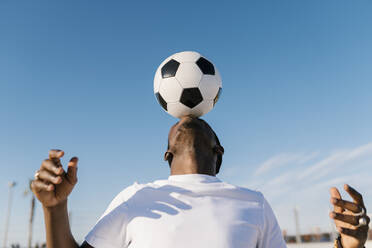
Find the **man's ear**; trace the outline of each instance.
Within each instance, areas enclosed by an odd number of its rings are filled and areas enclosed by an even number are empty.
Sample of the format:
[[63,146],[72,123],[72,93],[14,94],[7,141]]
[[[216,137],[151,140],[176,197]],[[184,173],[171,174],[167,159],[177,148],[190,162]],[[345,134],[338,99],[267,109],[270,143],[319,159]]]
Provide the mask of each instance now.
[[164,159],[166,162],[167,160],[170,167],[173,159],[173,155],[169,150],[165,152],[164,157]]
[[213,151],[217,154],[216,169],[216,174],[218,174],[222,163],[222,157],[224,153],[224,148],[222,146],[218,145],[216,145],[213,149]]
[[221,157],[224,153],[224,148],[220,145],[216,145],[213,149],[214,152],[221,155]]

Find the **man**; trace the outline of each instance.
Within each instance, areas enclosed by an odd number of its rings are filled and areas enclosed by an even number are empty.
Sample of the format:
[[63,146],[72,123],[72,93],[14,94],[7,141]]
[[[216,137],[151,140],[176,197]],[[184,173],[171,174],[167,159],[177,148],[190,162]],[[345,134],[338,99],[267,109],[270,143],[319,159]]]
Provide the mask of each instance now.
[[[238,247],[267,248],[279,248],[286,247],[278,224],[271,208],[261,193],[223,182],[215,176],[219,172],[224,151],[215,133],[206,122],[198,118],[184,117],[170,129],[168,140],[168,148],[164,156],[170,167],[171,174],[167,180],[159,180],[146,184],[135,183],[116,196],[90,233],[86,236],[86,240],[80,247],[113,248],[125,247],[140,248],[149,247],[174,248],[193,247],[234,248]],[[44,160],[32,184],[33,191],[43,205],[46,228],[47,246],[51,248],[61,247],[66,248],[79,247],[70,231],[67,207],[67,199],[77,181],[77,157],[72,158],[68,164],[67,173],[63,170],[60,160],[64,153],[60,150],[50,150],[49,159]],[[354,203],[342,200],[337,189],[331,188],[332,202],[335,208],[331,216],[340,229],[341,237],[338,242],[345,248],[361,248],[366,241],[369,222],[361,195],[347,185],[346,190],[354,199]],[[362,221],[367,225],[356,226]]]

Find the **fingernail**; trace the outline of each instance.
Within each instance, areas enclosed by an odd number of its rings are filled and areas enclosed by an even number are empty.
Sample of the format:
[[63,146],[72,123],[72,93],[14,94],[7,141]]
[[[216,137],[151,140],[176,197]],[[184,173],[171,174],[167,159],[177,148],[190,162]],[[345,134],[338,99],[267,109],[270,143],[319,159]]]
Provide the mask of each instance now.
[[56,177],[55,180],[56,185],[57,184],[61,182],[62,180],[62,178],[60,177]]
[[70,161],[73,162],[78,162],[78,157],[72,157]]
[[58,168],[57,169],[57,174],[62,174],[63,173],[63,169],[64,168],[60,167]]

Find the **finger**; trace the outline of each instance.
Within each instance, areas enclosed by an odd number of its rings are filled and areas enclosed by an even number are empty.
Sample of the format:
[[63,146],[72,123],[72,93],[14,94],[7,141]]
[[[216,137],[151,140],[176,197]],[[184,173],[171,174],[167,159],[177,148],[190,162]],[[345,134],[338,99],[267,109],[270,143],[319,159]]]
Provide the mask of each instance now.
[[61,159],[59,158],[63,157],[64,153],[64,151],[57,149],[51,149],[49,152],[49,158],[52,159]]
[[354,213],[360,213],[362,210],[360,206],[352,202],[347,201],[335,198],[331,198],[331,203],[335,206],[341,207],[341,208],[349,210]]
[[52,173],[46,170],[40,170],[38,176],[38,178],[42,180],[47,183],[58,184],[62,182],[62,178],[60,176],[56,176]]
[[357,226],[359,223],[359,217],[357,216],[341,214],[342,213],[331,212],[330,215],[331,218],[337,220],[350,224],[354,226]]
[[43,191],[53,191],[54,189],[54,185],[52,184],[48,184],[40,180],[33,180],[31,184],[31,188],[34,193],[37,193]]
[[75,184],[77,183],[77,171],[78,159],[77,157],[73,157],[69,162],[66,176],[69,182],[74,185]]
[[41,166],[41,170],[46,170],[55,174],[56,175],[62,175],[64,171],[62,167],[59,167],[55,164],[49,159],[47,159],[43,161]]
[[[336,187],[332,187],[330,190],[331,197],[334,198],[338,199],[342,199],[340,193]],[[334,205],[334,211],[338,213],[341,213],[345,210],[341,207],[337,206]]]
[[368,227],[366,226],[362,226],[356,229],[353,229],[342,227],[337,228],[340,233],[346,235],[351,236],[359,240],[364,239],[364,240],[367,238],[368,234]]
[[337,228],[339,232],[346,235],[351,236],[358,239],[360,235],[359,236],[359,232],[358,229],[352,229],[341,227],[339,227]]
[[353,199],[355,203],[359,204],[364,207],[363,199],[361,194],[353,188],[347,184],[346,185],[345,183],[344,188],[349,194]]

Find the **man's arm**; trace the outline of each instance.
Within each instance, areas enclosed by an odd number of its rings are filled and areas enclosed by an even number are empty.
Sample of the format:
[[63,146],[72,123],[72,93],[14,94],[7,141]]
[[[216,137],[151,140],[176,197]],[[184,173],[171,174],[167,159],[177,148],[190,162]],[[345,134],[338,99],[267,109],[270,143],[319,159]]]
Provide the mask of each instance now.
[[271,207],[265,198],[263,198],[263,213],[264,227],[262,231],[262,239],[257,247],[262,248],[273,248],[271,247],[280,248],[286,248],[286,245],[280,228],[274,213]]
[[[70,231],[67,206],[67,199],[77,182],[77,167],[78,159],[74,156],[68,164],[68,168],[67,172],[64,171],[61,164],[60,159],[64,154],[64,152],[60,150],[51,150],[49,153],[49,159],[44,160],[39,170],[35,175],[35,179],[31,185],[32,190],[43,206],[44,216],[46,231],[47,248],[77,248],[79,247]],[[81,247],[86,248],[93,248],[86,242],[84,242]]]
[[[67,201],[57,206],[51,208],[47,208],[43,207],[44,213],[45,226],[46,226],[47,247],[72,247],[76,248],[79,247],[70,231],[67,206]],[[79,248],[94,248],[85,242]]]
[[72,235],[70,229],[68,215],[67,205],[67,201],[53,207],[43,207],[44,213],[44,218],[46,230],[47,247],[49,248],[64,247],[77,248],[79,247]]

